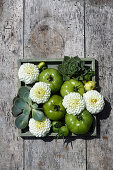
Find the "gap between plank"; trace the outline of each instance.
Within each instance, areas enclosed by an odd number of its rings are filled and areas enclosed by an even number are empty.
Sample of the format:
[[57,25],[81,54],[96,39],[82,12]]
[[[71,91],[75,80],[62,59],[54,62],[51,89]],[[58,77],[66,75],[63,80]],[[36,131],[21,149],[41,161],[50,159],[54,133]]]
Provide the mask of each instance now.
[[[24,58],[24,30],[25,16],[25,0],[23,0],[23,60]],[[25,170],[25,142],[23,138],[23,170]]]
[[[84,58],[86,58],[86,1],[84,0]],[[85,142],[86,156],[86,170],[87,170],[87,140],[86,138]]]
[[84,58],[86,58],[86,29],[85,31],[86,26],[85,28],[86,22],[85,24],[86,20],[86,14],[85,14],[86,12],[85,7],[86,9],[86,4],[85,0],[84,1]]

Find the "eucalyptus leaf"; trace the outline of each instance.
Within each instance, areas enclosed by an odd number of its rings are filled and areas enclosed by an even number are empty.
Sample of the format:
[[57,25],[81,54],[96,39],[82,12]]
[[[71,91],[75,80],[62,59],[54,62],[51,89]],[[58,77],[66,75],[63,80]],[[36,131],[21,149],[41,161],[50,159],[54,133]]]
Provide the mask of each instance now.
[[40,121],[43,120],[44,116],[44,113],[42,111],[38,110],[32,109],[32,115],[33,119]]
[[29,106],[28,108],[27,108],[23,110],[23,114],[28,115],[30,115],[31,109]]
[[38,104],[34,103],[32,106],[33,109],[38,109]]
[[24,93],[23,98],[25,101],[31,105],[32,105],[32,101],[30,97],[29,96],[29,92],[25,92],[27,93]]
[[14,96],[13,103],[14,105],[15,102],[18,98],[18,96],[16,96],[15,98]]
[[17,117],[22,111],[23,110],[19,108],[14,105],[12,108],[12,113],[14,117]]
[[24,109],[28,107],[29,107],[27,103],[21,98],[17,98],[19,99],[16,99],[15,104],[16,107],[20,109]]
[[23,129],[28,125],[29,115],[23,113],[17,117],[15,121],[15,124],[17,128],[22,129]]
[[26,87],[22,86],[19,90],[18,94],[22,99],[24,95],[26,92],[29,92],[29,89]]
[[[27,85],[25,85],[26,89],[27,87],[29,91],[30,91],[32,87]],[[23,87],[24,87],[24,86],[23,85]]]

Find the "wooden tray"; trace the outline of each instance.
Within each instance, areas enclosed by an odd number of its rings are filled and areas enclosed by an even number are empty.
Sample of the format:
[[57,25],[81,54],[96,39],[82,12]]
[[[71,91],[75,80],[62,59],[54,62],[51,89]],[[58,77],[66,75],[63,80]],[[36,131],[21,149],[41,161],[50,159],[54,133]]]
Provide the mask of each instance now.
[[[46,63],[48,66],[48,68],[57,68],[58,64],[61,64],[63,59],[64,58],[52,59],[46,59],[40,58],[42,59],[22,59],[18,60],[18,68],[24,63],[32,63],[38,65],[38,63],[40,63],[42,61],[46,62]],[[85,137],[96,137],[97,135],[97,119],[95,115],[94,118],[93,123],[88,133],[84,135],[79,135],[73,134],[70,136],[79,136],[80,138]],[[29,132],[29,128],[27,126],[26,128],[21,130],[19,128],[19,136],[28,138],[31,138],[36,137]],[[85,65],[91,68],[92,68],[92,69],[95,73],[95,59],[91,58],[82,58],[82,59],[85,63]],[[55,137],[56,135],[56,133],[50,132],[47,137]],[[22,82],[21,83],[18,79],[18,88],[19,88],[23,85]],[[95,80],[95,76],[94,75],[93,80]]]

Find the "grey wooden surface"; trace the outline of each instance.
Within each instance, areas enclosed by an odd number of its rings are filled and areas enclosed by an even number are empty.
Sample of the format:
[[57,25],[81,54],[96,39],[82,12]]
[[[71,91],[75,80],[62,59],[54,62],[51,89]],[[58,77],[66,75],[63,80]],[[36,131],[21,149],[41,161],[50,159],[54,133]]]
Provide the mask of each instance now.
[[[0,0],[0,170],[113,170],[113,90],[113,59],[112,55],[113,49],[113,0],[37,0]],[[68,145],[62,145],[62,140],[57,140],[59,141],[44,139],[46,140],[24,140],[18,137],[18,131],[14,124],[14,119],[11,113],[12,101],[17,92],[17,60],[21,58],[39,58],[37,57],[54,58],[62,57],[65,55],[73,56],[75,55],[79,55],[79,57],[92,57],[98,60],[99,74],[99,83],[101,87],[101,93],[105,96],[106,102],[106,106],[104,112],[98,116],[100,120],[98,124],[98,129],[100,129],[100,137],[97,139],[86,139],[88,140],[72,138]]]

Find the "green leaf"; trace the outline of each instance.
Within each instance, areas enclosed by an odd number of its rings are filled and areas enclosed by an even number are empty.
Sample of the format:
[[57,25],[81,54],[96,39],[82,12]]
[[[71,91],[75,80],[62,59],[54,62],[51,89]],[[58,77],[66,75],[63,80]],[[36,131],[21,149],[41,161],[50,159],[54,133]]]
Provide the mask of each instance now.
[[36,120],[40,121],[43,120],[44,116],[44,113],[43,112],[38,110],[32,109],[32,117]]
[[69,76],[65,75],[63,77],[63,81],[67,81],[71,78]]
[[23,96],[23,98],[27,103],[29,96],[29,92],[25,92]]
[[28,88],[29,92],[30,91],[32,87],[27,85],[24,85],[26,86],[22,86]]
[[65,69],[63,64],[59,64],[58,67],[59,72],[63,75],[65,71],[64,72]]
[[89,74],[87,74],[84,76],[84,80],[89,81],[91,77]]
[[16,107],[20,109],[24,109],[29,107],[27,103],[21,98],[17,98],[19,99],[16,99],[15,104]]
[[24,93],[23,98],[28,104],[32,105],[32,101],[30,97],[29,96],[29,92],[25,92],[27,93]]
[[24,95],[26,92],[29,92],[29,89],[26,87],[22,86],[19,90],[18,94],[22,99]]
[[15,124],[17,128],[22,129],[23,129],[28,125],[29,115],[23,113],[17,117],[15,121]]
[[23,114],[28,115],[30,115],[31,109],[29,106],[28,108],[27,108],[23,110]]
[[34,103],[32,106],[33,109],[38,109],[38,104]]
[[16,100],[17,99],[18,99],[17,95],[15,98],[14,96],[13,103],[14,104]]
[[23,110],[19,108],[14,105],[12,108],[12,113],[14,117],[17,117],[22,111]]
[[67,61],[71,58],[69,56],[64,56],[64,61]]
[[78,77],[79,82],[80,81],[83,81],[83,75],[82,75]]

